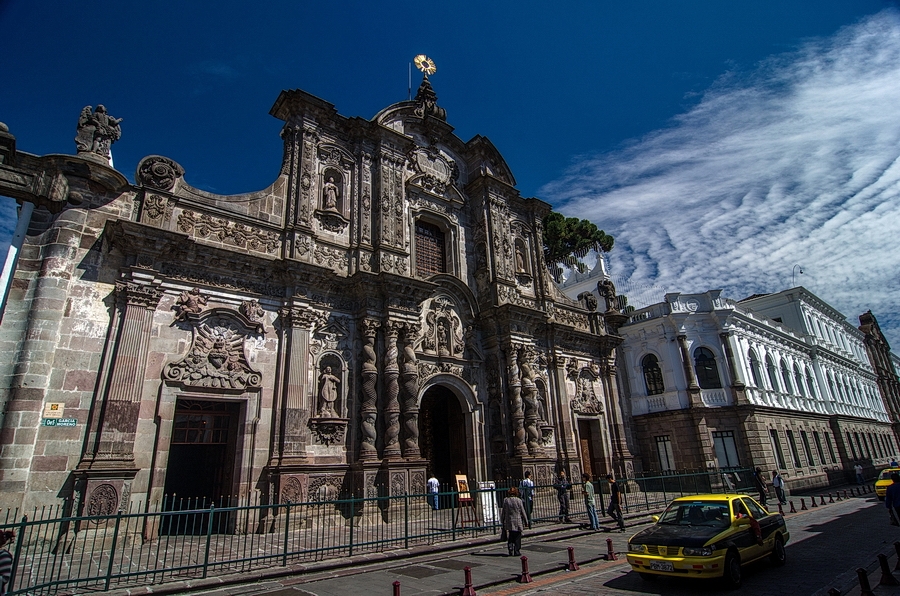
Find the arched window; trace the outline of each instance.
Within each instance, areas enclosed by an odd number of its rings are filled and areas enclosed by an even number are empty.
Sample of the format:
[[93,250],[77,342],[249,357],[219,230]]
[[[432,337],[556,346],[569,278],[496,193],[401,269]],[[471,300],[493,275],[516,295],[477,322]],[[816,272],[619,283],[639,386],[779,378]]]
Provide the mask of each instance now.
[[424,278],[429,277],[434,274],[447,272],[447,265],[445,241],[445,235],[439,226],[432,223],[416,219],[415,227],[416,271],[418,276]]
[[818,398],[817,394],[816,385],[811,371],[808,366],[806,369],[806,375],[807,385],[810,393],[810,397],[814,398]]
[[762,382],[761,365],[754,350],[750,349],[748,352],[750,368],[754,384],[757,388],[764,388],[763,382]]
[[796,383],[797,389],[801,396],[806,397],[807,395],[803,383],[803,378],[799,367],[795,362],[794,367],[794,376]]
[[656,356],[652,354],[647,354],[641,362],[647,395],[654,395],[663,393],[665,391],[662,373]]
[[771,385],[771,389],[775,391],[779,391],[780,389],[779,384],[777,378],[777,371],[773,361],[769,355],[766,355],[765,360],[767,373],[769,381]]
[[704,389],[714,389],[722,387],[714,355],[708,348],[701,347],[694,351],[694,359],[695,369],[699,386]]
[[786,362],[783,357],[780,362],[782,378],[784,382],[785,392],[789,394],[793,393],[792,383],[790,377],[790,371]]

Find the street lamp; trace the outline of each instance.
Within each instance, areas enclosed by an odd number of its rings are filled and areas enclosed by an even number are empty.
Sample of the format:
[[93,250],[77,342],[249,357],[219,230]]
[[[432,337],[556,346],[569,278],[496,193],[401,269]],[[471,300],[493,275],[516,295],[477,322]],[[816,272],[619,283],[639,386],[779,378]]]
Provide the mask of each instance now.
[[799,272],[802,276],[803,272],[803,271],[802,267],[798,264],[797,264],[793,266],[792,271],[792,282],[791,286],[795,288],[795,273],[799,268]]

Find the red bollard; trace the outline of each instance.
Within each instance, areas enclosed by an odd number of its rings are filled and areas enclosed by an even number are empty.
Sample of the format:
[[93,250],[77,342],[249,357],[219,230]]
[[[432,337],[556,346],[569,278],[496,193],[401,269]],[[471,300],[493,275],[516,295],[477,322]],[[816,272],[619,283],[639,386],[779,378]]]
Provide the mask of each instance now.
[[393,584],[393,596],[401,596],[400,588],[401,584],[399,581],[394,581]]
[[820,505],[826,505],[826,501],[825,500],[824,495],[820,495],[820,500],[821,498]]
[[477,596],[473,586],[472,581],[471,568],[468,566],[464,567],[465,584],[461,592],[461,596]]
[[518,579],[518,583],[531,583],[533,580],[529,572],[528,565],[527,560],[528,562],[527,556],[521,556],[522,572]]
[[801,498],[801,511],[805,510],[809,510],[808,509],[805,503],[805,499]]
[[568,555],[568,563],[566,569],[568,571],[574,571],[578,570],[578,566],[575,561],[574,554],[574,547],[567,547]]
[[784,510],[782,505],[779,501],[778,508],[778,510],[781,515],[783,516],[784,514]]
[[898,558],[895,566],[895,570],[900,570],[900,542],[895,541],[894,544],[895,549]]
[[613,561],[617,560],[616,555],[613,549],[612,539],[607,539],[607,550],[606,561]]
[[857,573],[861,591],[860,592],[860,596],[875,596],[871,588],[868,580],[868,576],[866,570],[862,568],[857,568],[856,573]]
[[878,554],[878,558],[882,574],[879,584],[881,586],[895,586],[900,585],[900,582],[892,575],[887,558],[884,554]]
[[833,496],[832,493],[829,493],[829,503],[834,503],[835,501]]
[[789,501],[790,509],[790,513],[796,513],[797,511],[792,500]]

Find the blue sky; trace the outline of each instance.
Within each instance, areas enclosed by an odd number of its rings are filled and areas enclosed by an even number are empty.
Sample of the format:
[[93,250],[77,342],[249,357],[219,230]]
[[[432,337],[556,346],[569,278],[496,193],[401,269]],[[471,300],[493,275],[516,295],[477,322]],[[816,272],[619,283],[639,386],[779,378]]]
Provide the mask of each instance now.
[[[0,0],[0,34],[8,51],[0,67],[0,120],[8,125],[20,150],[37,154],[74,152],[75,123],[82,106],[103,103],[113,116],[124,118],[122,139],[112,147],[116,167],[132,180],[138,160],[149,154],[167,155],[182,164],[188,184],[224,194],[263,189],[277,176],[281,155],[280,122],[267,113],[282,89],[301,88],[330,102],[345,116],[371,118],[383,107],[407,97],[408,65],[418,52],[432,56],[439,68],[431,81],[459,137],[488,136],[506,158],[524,196],[539,196],[564,213],[592,219],[618,240],[609,260],[619,280],[688,293],[721,287],[733,298],[789,288],[794,264],[804,268],[795,278],[856,322],[856,316],[871,307],[896,348],[900,348],[900,316],[897,312],[900,205],[900,15],[896,3],[883,0],[813,1],[497,2],[161,2],[145,3]],[[15,221],[12,203],[0,201],[0,244],[8,239]]]

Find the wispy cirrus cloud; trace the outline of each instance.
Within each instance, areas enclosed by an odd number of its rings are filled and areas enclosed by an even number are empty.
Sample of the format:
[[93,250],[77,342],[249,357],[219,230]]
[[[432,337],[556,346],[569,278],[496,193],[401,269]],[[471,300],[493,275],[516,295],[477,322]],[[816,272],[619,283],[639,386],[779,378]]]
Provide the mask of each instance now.
[[859,314],[871,308],[895,349],[900,347],[900,45],[900,12],[887,9],[828,38],[807,41],[794,52],[773,57],[747,73],[726,73],[692,109],[676,118],[670,127],[651,134],[616,152],[581,158],[560,179],[545,186],[541,193],[563,212],[589,218],[617,238],[611,259],[613,271],[637,284],[652,284],[684,293],[722,287],[731,298],[786,289],[793,279],[842,311],[854,325]]

